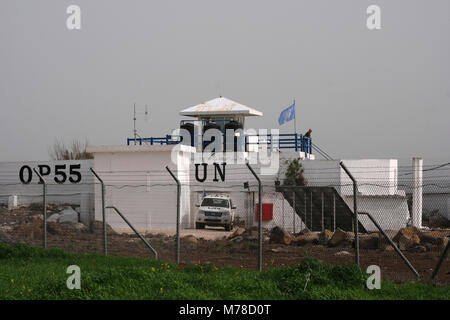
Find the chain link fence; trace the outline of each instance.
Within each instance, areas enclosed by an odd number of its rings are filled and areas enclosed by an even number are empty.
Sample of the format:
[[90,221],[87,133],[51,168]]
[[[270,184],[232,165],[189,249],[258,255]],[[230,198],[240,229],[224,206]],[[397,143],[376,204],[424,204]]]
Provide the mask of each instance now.
[[[242,268],[259,268],[259,223],[258,183],[246,166],[241,166],[226,171],[231,176],[225,181],[214,181],[214,172],[207,172],[210,178],[200,182],[189,169],[173,171],[180,184],[179,195],[176,182],[164,167],[156,171],[96,172],[104,184],[104,210],[100,181],[86,170],[82,174],[90,175],[91,179],[70,188],[51,181],[46,181],[47,247],[77,252],[105,254],[105,236],[103,226],[103,209],[106,217],[106,245],[108,254],[154,258],[156,250],[159,259],[187,263],[210,263],[214,265],[230,265]],[[415,278],[414,269],[424,279],[430,276],[448,244],[450,233],[450,179],[442,168],[430,170],[434,175],[424,175],[419,186],[410,169],[402,168],[392,176],[383,168],[360,168],[349,165],[349,170],[356,175],[359,250],[361,267],[377,264],[390,279],[411,280]],[[344,175],[337,179],[329,174],[327,168],[315,169],[305,169],[306,184],[302,186],[288,186],[271,177],[262,177],[262,213],[261,218],[262,268],[299,263],[308,256],[332,263],[343,264],[355,262],[354,190],[350,179]],[[8,175],[3,174],[3,180],[0,184],[0,241],[44,246],[43,195],[44,188],[37,178],[26,184],[7,179]],[[232,230],[226,230],[226,224],[215,223],[217,216],[209,216],[211,224],[197,218],[204,197],[225,196],[231,200],[229,211],[234,215]],[[445,259],[437,278],[449,284],[448,273],[450,262]],[[414,191],[420,188],[422,195],[421,207],[415,207]],[[414,226],[414,215],[422,210],[421,225]],[[177,210],[179,210],[180,240],[177,251]],[[424,172],[435,167],[424,167]]]

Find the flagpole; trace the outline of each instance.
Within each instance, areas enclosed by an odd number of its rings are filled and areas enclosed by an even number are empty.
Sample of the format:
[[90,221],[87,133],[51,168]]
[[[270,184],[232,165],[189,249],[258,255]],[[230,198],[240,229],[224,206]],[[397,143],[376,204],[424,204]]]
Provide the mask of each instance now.
[[296,111],[295,98],[293,102],[294,108],[294,114],[295,112],[294,121],[294,133],[297,133],[296,124]]

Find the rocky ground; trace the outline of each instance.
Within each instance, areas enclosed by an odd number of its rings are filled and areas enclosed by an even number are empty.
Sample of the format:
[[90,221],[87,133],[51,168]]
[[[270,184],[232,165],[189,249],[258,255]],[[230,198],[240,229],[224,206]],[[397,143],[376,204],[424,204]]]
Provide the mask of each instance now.
[[[304,230],[296,234],[291,234],[278,227],[271,230],[263,230],[263,268],[275,266],[296,264],[308,257],[316,258],[334,264],[349,264],[354,262],[354,233],[338,230],[334,232],[327,230],[321,233]],[[231,232],[225,232],[216,228],[200,230],[204,233],[197,233],[198,230],[183,230],[181,242],[181,257],[182,263],[210,262],[220,266],[234,266],[240,268],[257,268],[258,241],[257,229],[236,228]],[[387,231],[389,236],[411,262],[424,279],[428,279],[442,251],[449,239],[450,229],[439,229],[419,230],[409,226],[397,232]],[[48,224],[48,247],[55,247],[78,253],[103,253],[102,222],[96,221],[90,230],[86,225],[72,221],[68,215],[52,219]],[[43,233],[42,210],[38,205],[10,210],[0,207],[0,242],[15,243],[24,243],[36,246],[42,246]],[[360,235],[360,261],[363,268],[373,264],[379,265],[382,271],[382,277],[395,281],[413,281],[415,277],[386,240],[378,233]],[[135,234],[118,234],[108,226],[108,254],[129,256],[152,257],[153,255]],[[175,260],[175,238],[173,233],[147,233],[145,237],[158,252],[161,259],[171,261]],[[447,257],[438,276],[438,285],[450,285],[450,261]],[[68,208],[49,205],[48,210],[49,216],[59,213]]]

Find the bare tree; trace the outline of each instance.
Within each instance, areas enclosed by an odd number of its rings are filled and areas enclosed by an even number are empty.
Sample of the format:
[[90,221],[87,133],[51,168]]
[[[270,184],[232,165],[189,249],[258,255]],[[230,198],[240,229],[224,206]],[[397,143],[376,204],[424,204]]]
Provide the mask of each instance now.
[[93,154],[85,151],[88,145],[88,141],[87,140],[83,143],[77,140],[73,140],[68,147],[62,140],[56,139],[52,147],[49,148],[49,155],[52,160],[76,160],[89,159],[93,159]]

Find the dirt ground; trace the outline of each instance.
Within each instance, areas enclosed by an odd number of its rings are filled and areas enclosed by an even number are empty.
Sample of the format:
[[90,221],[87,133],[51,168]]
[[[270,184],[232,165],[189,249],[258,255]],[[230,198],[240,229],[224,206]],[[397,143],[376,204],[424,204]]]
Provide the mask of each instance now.
[[[234,242],[227,239],[231,232],[227,232],[220,228],[209,228],[202,230],[185,229],[181,231],[181,263],[212,263],[218,266],[231,266],[256,269],[257,265],[258,245],[255,239]],[[354,250],[351,246],[331,248],[326,246],[309,244],[301,246],[270,244],[266,236],[263,246],[263,269],[279,266],[296,264],[308,257],[316,258],[326,262],[338,265],[354,263]],[[96,222],[92,233],[81,224],[77,226],[54,223],[48,223],[48,247],[61,249],[79,253],[103,253],[103,237],[101,231],[101,222]],[[7,241],[24,243],[36,246],[42,246],[43,231],[42,220],[39,208],[21,208],[11,211],[0,207],[0,233],[7,237]],[[414,281],[415,277],[406,265],[395,252],[383,250],[366,250],[360,249],[360,261],[362,269],[374,264],[380,266],[382,277],[395,282]],[[135,234],[118,234],[109,228],[108,237],[108,254],[112,255],[144,257],[150,258],[154,256]],[[175,261],[175,242],[174,231],[158,231],[144,236],[157,251],[161,260],[170,261]],[[429,279],[441,253],[431,251],[419,253],[405,253],[424,281]],[[450,259],[446,258],[437,277],[437,285],[450,285]],[[190,234],[196,237],[185,237]]]

